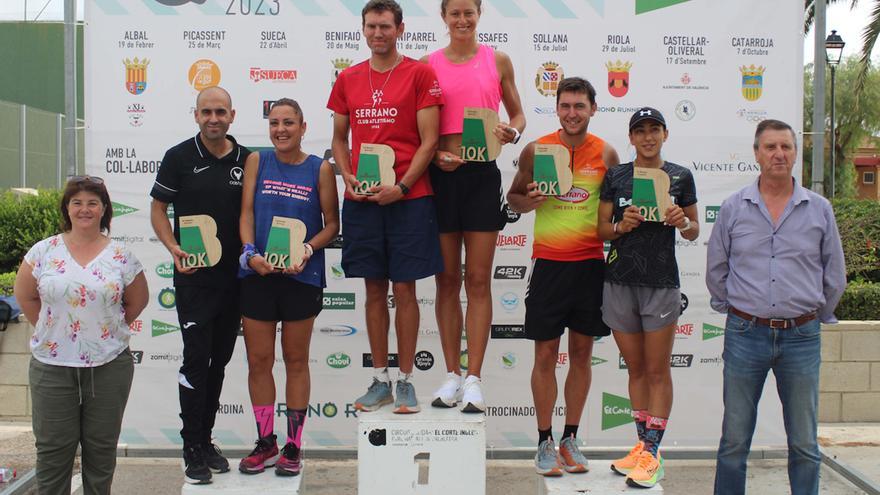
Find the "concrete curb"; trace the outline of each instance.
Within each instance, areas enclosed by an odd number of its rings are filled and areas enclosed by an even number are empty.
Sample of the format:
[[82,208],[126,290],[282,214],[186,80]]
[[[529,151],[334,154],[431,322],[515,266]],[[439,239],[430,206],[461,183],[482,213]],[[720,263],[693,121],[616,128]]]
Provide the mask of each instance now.
[[828,455],[820,448],[820,453],[822,458],[822,462],[860,489],[865,491],[869,495],[880,495],[880,485],[870,479],[859,471],[834,457]]
[[0,495],[22,495],[29,489],[36,484],[36,477],[35,479],[36,472],[34,468],[12,482],[7,488],[0,492]]

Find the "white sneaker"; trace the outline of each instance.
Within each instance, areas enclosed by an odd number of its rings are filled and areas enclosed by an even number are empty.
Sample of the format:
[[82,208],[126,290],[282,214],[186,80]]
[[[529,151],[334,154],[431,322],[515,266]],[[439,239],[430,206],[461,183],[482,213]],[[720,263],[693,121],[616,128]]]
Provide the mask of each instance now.
[[481,379],[476,376],[469,375],[465,380],[462,389],[462,399],[461,401],[463,405],[461,411],[471,413],[481,413],[485,411],[485,405],[481,388]]
[[452,372],[448,372],[445,380],[441,386],[435,391],[432,406],[442,408],[450,408],[454,407],[461,397],[461,389],[462,381],[461,376]]

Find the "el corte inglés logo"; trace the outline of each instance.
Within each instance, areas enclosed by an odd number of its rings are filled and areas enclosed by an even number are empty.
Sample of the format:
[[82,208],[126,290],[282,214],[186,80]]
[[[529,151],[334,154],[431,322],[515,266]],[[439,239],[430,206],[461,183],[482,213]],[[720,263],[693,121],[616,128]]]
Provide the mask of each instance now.
[[603,431],[631,423],[633,420],[631,410],[631,401],[627,398],[603,392],[602,397],[602,422],[601,427]]
[[180,328],[174,325],[163,322],[156,320],[152,320],[152,333],[151,331],[152,337],[156,337],[180,331]]
[[702,340],[704,341],[716,338],[717,337],[722,337],[724,334],[724,328],[705,323],[703,323]]
[[113,216],[116,217],[132,213],[138,211],[138,209],[130,206],[115,202],[111,202],[113,212]]

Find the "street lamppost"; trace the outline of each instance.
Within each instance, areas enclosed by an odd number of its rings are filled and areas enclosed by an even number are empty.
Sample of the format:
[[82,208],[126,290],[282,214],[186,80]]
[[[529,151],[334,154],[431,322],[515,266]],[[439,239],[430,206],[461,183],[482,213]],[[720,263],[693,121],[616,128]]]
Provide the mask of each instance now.
[[835,76],[836,68],[840,63],[845,43],[836,30],[832,30],[825,41],[826,57],[826,61],[831,71],[831,142],[830,147],[831,177],[831,197],[835,197],[836,187],[835,181],[836,171],[836,144],[835,121]]

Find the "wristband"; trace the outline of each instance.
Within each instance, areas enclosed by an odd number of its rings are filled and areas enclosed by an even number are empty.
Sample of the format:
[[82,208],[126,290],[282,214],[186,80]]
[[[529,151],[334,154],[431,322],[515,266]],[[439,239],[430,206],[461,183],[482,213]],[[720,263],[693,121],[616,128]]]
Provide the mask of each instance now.
[[510,125],[509,129],[511,129],[514,133],[514,137],[511,142],[513,143],[511,144],[516,144],[520,141],[521,137],[521,135],[520,131],[516,128]]
[[305,249],[308,253],[309,257],[313,256],[314,252],[314,248],[307,242],[303,244]]
[[689,230],[694,227],[693,226],[689,218],[685,216],[685,225],[684,227],[680,227],[679,230],[680,232],[684,232]]
[[401,181],[395,185],[399,187],[403,193],[404,197],[406,195],[410,192],[410,188],[405,185],[405,184]]
[[615,222],[613,225],[613,233],[616,234],[621,234],[618,230],[618,228],[619,222]]

